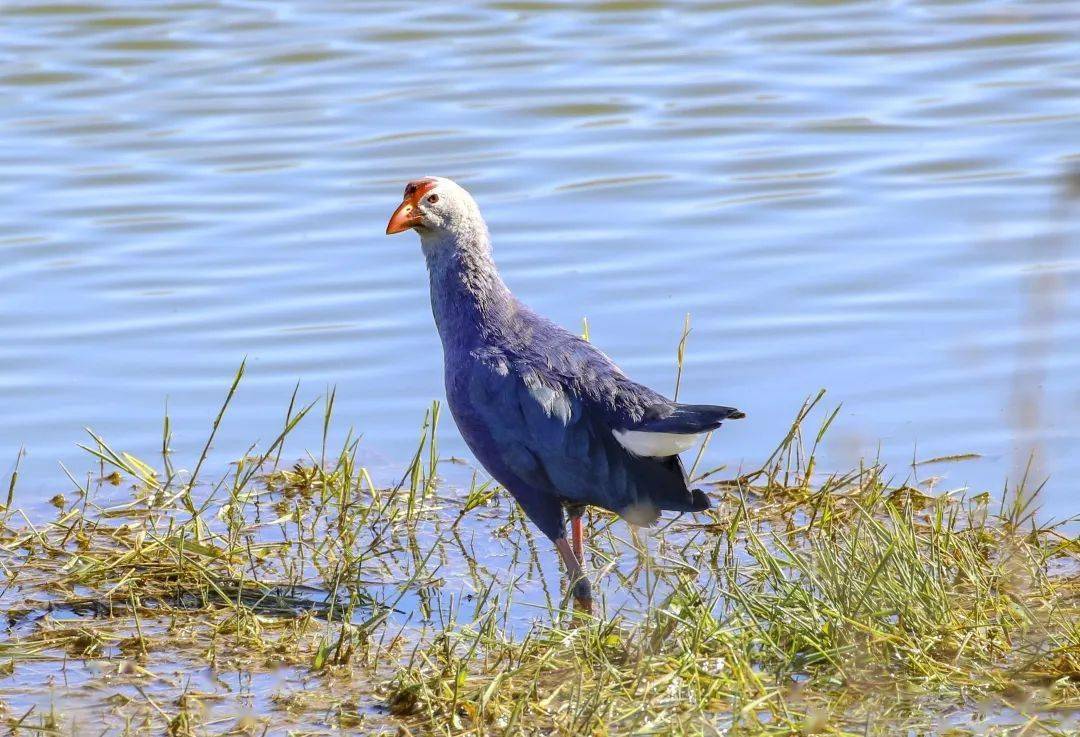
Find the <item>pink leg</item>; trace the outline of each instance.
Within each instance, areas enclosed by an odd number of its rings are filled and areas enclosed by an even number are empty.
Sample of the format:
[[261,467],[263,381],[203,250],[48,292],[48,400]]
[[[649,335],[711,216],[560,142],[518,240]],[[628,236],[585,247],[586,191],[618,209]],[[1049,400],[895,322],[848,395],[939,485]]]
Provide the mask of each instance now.
[[571,518],[572,544],[574,553],[582,567],[584,567],[584,534],[582,518],[580,515]]
[[555,542],[556,547],[566,567],[571,586],[571,591],[577,605],[591,613],[592,596],[590,584],[578,559],[566,538],[558,538]]

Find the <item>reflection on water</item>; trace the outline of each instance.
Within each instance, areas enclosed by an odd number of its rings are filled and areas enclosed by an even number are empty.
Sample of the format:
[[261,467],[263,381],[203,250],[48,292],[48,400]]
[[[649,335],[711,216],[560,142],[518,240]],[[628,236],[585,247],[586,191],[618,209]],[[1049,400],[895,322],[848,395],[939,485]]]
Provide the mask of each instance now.
[[[997,489],[1035,451],[1038,474],[1052,474],[1046,504],[1057,516],[1075,513],[1080,372],[1076,200],[1062,200],[1066,174],[1080,162],[1077,88],[1080,33],[1072,0],[870,3],[482,1],[455,4],[286,2],[20,2],[4,3],[0,28],[0,255],[0,453],[11,459],[26,445],[20,494],[44,499],[67,484],[54,462],[75,460],[84,424],[135,453],[155,454],[167,398],[179,454],[194,455],[235,366],[247,355],[250,373],[216,442],[220,463],[276,431],[296,379],[309,398],[337,384],[337,412],[364,433],[364,461],[389,474],[407,461],[424,407],[441,393],[441,358],[428,311],[425,274],[415,242],[381,236],[405,179],[430,172],[456,177],[474,191],[489,217],[504,275],[526,301],[570,327],[588,315],[594,340],[637,377],[670,392],[674,352],[685,312],[694,316],[682,397],[737,404],[750,414],[711,445],[706,463],[754,464],[774,445],[802,398],[824,386],[845,405],[830,447],[835,465],[876,450],[902,475],[911,459],[977,451],[983,460],[944,468],[942,485]],[[447,426],[443,452],[466,454]]]
[[[1012,425],[1018,435],[1029,439],[1027,458],[1017,458],[1014,478],[1026,476],[1034,481],[1042,479],[1047,472],[1046,461],[1038,451],[1049,444],[1052,416],[1045,405],[1046,383],[1051,374],[1059,314],[1067,305],[1066,285],[1061,270],[1055,267],[1067,257],[1068,248],[1063,231],[1059,236],[1035,241],[1030,250],[1031,262],[1024,276],[1024,306],[1021,318],[1021,332],[1026,360],[1017,367],[1011,404]],[[1077,205],[1072,181],[1067,173],[1061,195],[1059,217],[1065,222]],[[1073,488],[1067,479],[1064,488]]]

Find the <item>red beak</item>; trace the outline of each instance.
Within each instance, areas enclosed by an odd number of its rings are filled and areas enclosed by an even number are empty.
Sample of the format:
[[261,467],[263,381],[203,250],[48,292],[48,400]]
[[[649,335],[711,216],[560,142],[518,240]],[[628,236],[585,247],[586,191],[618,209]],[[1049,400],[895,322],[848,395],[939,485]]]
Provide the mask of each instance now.
[[386,228],[386,235],[396,234],[421,225],[422,217],[419,211],[419,202],[423,195],[435,185],[437,181],[430,179],[421,179],[409,183],[406,187],[403,200],[391,217]]
[[415,204],[407,199],[395,210],[388,223],[386,229],[386,234],[389,235],[399,233],[414,227],[420,224],[421,218]]

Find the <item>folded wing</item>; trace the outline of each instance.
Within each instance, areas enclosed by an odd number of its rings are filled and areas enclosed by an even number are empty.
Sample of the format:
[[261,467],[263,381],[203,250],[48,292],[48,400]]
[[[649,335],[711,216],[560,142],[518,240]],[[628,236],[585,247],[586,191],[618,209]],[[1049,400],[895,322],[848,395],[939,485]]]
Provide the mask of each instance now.
[[620,514],[638,524],[651,524],[662,510],[695,511],[709,507],[704,494],[689,491],[681,462],[671,454],[661,458],[629,450],[618,438],[610,424],[610,414],[562,383],[543,376],[531,368],[497,360],[476,362],[468,373],[467,391],[472,411],[483,424],[500,463],[534,488],[545,490],[569,503],[596,505]]

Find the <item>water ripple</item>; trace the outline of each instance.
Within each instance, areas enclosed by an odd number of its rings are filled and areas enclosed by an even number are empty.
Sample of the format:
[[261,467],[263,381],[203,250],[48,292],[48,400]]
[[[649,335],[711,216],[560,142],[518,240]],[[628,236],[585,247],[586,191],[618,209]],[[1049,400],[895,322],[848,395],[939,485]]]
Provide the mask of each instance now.
[[[1065,480],[1079,474],[1078,208],[1065,181],[1080,158],[1076,86],[1080,33],[1072,0],[925,3],[602,0],[472,0],[450,6],[388,1],[365,4],[363,12],[323,0],[180,2],[19,2],[0,10],[0,133],[0,332],[0,454],[31,447],[22,477],[51,490],[56,458],[71,462],[80,426],[87,423],[136,452],[154,453],[164,396],[169,395],[178,448],[197,443],[233,369],[247,355],[251,373],[232,423],[223,426],[216,445],[229,459],[278,422],[296,379],[310,395],[338,384],[338,412],[357,422],[378,458],[408,460],[419,411],[442,391],[439,347],[431,325],[422,260],[413,236],[386,239],[381,231],[406,179],[437,172],[461,179],[482,201],[508,281],[528,302],[576,330],[587,315],[594,340],[638,377],[667,390],[682,317],[694,314],[683,397],[745,405],[754,421],[726,431],[707,461],[751,464],[772,446],[803,397],[827,385],[867,450],[903,466],[916,442],[923,456],[978,450],[986,459],[964,467],[964,480],[993,487],[1035,447],[1043,470]],[[1040,403],[1037,426],[1026,425],[1008,411],[1019,398]],[[1047,501],[1063,514],[1077,511],[1066,484]],[[466,455],[448,426],[443,450]]]

